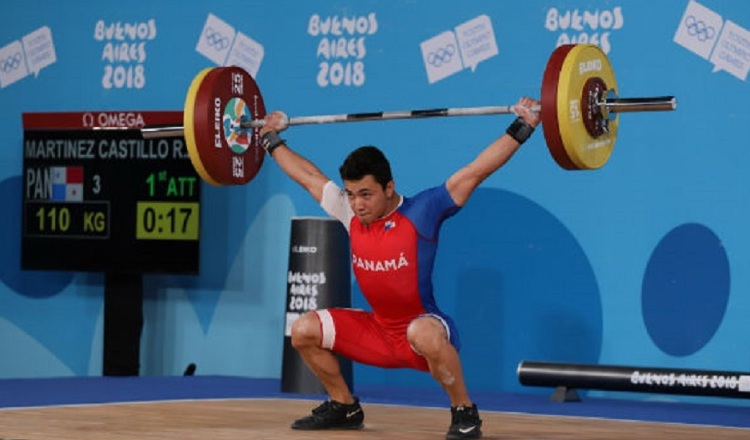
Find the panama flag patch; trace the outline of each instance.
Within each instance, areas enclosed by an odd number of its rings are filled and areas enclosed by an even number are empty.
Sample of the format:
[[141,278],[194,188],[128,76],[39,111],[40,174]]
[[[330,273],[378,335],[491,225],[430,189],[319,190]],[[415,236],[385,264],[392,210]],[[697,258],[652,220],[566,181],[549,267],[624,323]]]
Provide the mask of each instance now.
[[68,167],[50,167],[51,195],[51,199],[55,201],[83,201],[83,166],[70,166]]

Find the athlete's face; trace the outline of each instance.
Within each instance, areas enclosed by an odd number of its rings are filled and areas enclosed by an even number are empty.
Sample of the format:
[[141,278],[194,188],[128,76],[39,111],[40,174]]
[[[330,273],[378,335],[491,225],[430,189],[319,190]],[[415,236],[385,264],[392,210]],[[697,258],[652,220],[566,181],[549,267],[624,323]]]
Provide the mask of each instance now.
[[372,175],[368,175],[359,180],[344,180],[344,185],[349,203],[354,213],[362,223],[368,224],[388,214],[393,208],[392,204],[394,193],[394,182],[390,181],[384,188],[376,181]]

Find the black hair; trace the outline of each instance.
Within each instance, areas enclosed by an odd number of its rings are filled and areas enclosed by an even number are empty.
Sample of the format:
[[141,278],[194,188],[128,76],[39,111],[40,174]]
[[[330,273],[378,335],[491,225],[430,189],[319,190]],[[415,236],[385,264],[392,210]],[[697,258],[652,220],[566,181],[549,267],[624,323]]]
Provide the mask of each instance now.
[[385,189],[386,185],[393,179],[389,162],[381,150],[374,146],[363,146],[356,149],[349,154],[339,168],[339,172],[342,180],[359,180],[368,175],[372,175],[376,181]]

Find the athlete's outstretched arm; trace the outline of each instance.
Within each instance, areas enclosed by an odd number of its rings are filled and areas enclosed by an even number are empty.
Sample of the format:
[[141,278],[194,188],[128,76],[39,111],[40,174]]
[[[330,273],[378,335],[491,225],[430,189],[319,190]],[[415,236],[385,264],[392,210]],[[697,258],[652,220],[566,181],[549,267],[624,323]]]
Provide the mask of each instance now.
[[278,133],[287,128],[288,122],[287,116],[283,112],[275,111],[268,114],[265,119],[266,123],[261,129],[260,133],[262,137],[267,133],[272,133],[264,139],[270,140],[267,150],[283,171],[312,195],[318,203],[320,203],[324,186],[330,179],[325,175],[309,160],[292,150],[283,142],[278,138]]
[[[508,161],[518,149],[523,141],[540,122],[539,115],[530,109],[540,103],[530,98],[521,98],[514,107],[516,112],[523,120],[512,123],[508,131],[513,134],[515,138],[507,132],[493,142],[478,155],[472,162],[460,169],[448,179],[446,185],[449,193],[458,206],[462,206],[466,203],[473,192],[484,180]],[[521,139],[520,143],[517,139]]]

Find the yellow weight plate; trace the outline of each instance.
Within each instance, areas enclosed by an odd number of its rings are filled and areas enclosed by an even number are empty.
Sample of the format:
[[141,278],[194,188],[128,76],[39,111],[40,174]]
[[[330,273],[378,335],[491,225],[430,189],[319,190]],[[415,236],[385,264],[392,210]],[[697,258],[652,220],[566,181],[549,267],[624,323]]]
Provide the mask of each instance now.
[[576,46],[569,50],[561,66],[557,88],[556,108],[558,116],[560,137],[568,156],[578,169],[597,169],[604,165],[612,153],[616,139],[619,119],[617,115],[609,122],[608,131],[597,137],[591,136],[584,123],[584,112],[588,111],[588,98],[584,96],[584,86],[589,79],[597,78],[603,81],[607,89],[617,93],[617,85],[612,67],[606,55],[597,45],[584,44]]
[[196,102],[199,89],[205,78],[214,68],[207,68],[200,71],[193,80],[188,90],[184,107],[183,118],[184,136],[187,148],[192,164],[201,178],[211,184],[216,185],[220,185],[207,171],[200,157],[200,152],[196,138],[195,115]]

